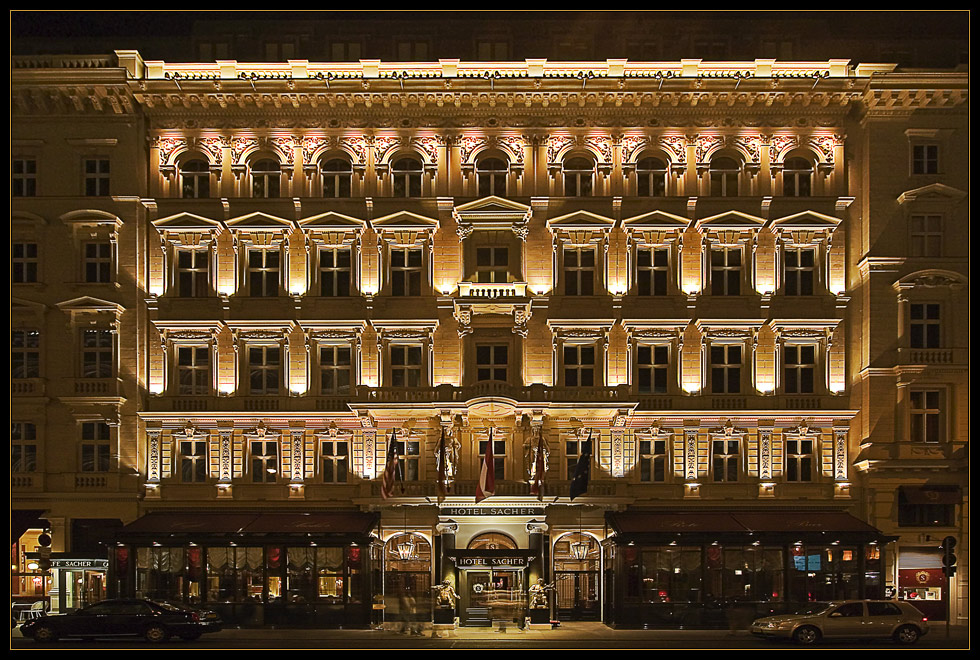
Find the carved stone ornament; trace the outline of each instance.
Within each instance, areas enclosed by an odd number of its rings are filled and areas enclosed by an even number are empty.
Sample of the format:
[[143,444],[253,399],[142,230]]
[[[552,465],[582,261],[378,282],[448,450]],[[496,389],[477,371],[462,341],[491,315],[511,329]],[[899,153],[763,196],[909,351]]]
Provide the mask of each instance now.
[[166,336],[172,340],[210,340],[212,337],[212,332],[202,330],[198,331],[192,330],[182,330],[178,331],[167,331]]
[[311,337],[316,340],[345,340],[350,341],[356,339],[358,335],[354,330],[338,329],[336,330],[318,330],[311,333]]
[[189,421],[186,421],[183,428],[172,433],[174,437],[182,437],[186,439],[201,438],[207,436],[207,431],[198,429]]
[[622,156],[622,163],[631,163],[635,160],[636,154],[648,144],[648,140],[646,136],[638,135],[625,135],[620,140]]
[[454,483],[458,468],[461,445],[458,439],[459,426],[442,427],[441,432],[446,441],[438,443],[434,452],[436,469],[436,475],[444,474],[444,485],[448,488]]
[[727,437],[729,438],[738,436],[747,435],[747,430],[735,427],[734,423],[730,419],[726,419],[720,429],[717,429],[711,432],[712,435]]
[[335,439],[350,440],[354,435],[352,430],[348,429],[342,429],[337,426],[336,422],[331,421],[327,428],[314,434],[317,437],[321,439]]
[[928,275],[916,278],[913,281],[914,286],[919,287],[947,287],[956,285],[961,283],[949,277],[941,275]]
[[258,425],[253,429],[248,430],[243,433],[244,436],[250,438],[267,438],[271,439],[276,438],[280,435],[279,433],[269,429],[265,425],[261,420]]
[[684,165],[687,161],[687,140],[684,136],[674,135],[660,137],[660,143],[665,150],[673,155],[675,162],[679,165]]
[[[525,424],[522,428],[524,440],[523,444],[524,454],[524,472],[529,483],[537,482],[538,478],[537,470],[538,460],[540,450],[543,465],[546,473],[550,454],[550,448],[548,444],[541,425],[531,425]],[[542,483],[545,477],[541,474]]]

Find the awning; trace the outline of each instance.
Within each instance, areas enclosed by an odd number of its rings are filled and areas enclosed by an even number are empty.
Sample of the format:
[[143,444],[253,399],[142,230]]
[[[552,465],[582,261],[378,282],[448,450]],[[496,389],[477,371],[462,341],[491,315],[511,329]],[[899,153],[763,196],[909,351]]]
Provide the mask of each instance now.
[[606,514],[607,522],[616,534],[615,539],[617,543],[636,541],[655,543],[685,540],[692,542],[726,540],[730,542],[751,539],[779,542],[812,541],[884,541],[890,539],[874,527],[845,512],[820,510],[793,511],[789,510],[735,511],[611,512]]
[[33,527],[38,527],[42,528],[48,525],[48,521],[40,519],[45,510],[11,510],[11,543],[15,542],[29,529]]
[[908,504],[960,504],[962,501],[962,495],[961,490],[958,486],[952,485],[941,485],[927,486],[899,486],[900,494]]
[[377,525],[380,514],[349,511],[296,513],[221,513],[187,511],[183,512],[157,512],[149,513],[121,529],[116,535],[115,541],[166,540],[182,542],[223,538],[230,540],[254,537],[269,541],[276,537],[293,538],[297,536],[310,537],[366,537]]

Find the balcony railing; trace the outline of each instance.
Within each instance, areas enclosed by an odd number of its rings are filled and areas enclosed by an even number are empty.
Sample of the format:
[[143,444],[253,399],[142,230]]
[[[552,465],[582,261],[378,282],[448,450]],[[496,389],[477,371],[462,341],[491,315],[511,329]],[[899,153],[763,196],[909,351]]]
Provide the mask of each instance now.
[[43,379],[37,378],[31,378],[29,379],[16,379],[11,381],[11,396],[43,396],[45,388]]
[[119,391],[118,389],[119,381],[115,378],[76,378],[70,380],[70,391],[72,395],[89,397],[94,396],[109,396],[113,397],[118,396]]
[[502,298],[523,298],[527,296],[527,282],[495,283],[483,283],[461,282],[458,285],[460,297],[469,298],[487,298],[491,299]]
[[968,349],[959,348],[908,349],[903,347],[900,351],[902,365],[903,364],[940,365],[967,364],[968,360]]

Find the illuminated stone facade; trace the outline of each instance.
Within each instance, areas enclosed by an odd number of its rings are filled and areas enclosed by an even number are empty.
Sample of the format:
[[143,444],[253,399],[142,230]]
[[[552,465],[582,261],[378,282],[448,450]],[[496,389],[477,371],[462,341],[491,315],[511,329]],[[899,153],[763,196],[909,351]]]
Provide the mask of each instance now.
[[[524,579],[551,575],[563,541],[608,540],[607,512],[763,512],[806,519],[807,512],[845,512],[900,540],[884,546],[880,579],[861,593],[899,584],[899,549],[930,546],[948,533],[960,539],[960,598],[968,577],[967,392],[968,207],[966,74],[896,74],[893,66],[822,62],[562,62],[434,63],[164,63],[122,50],[105,59],[35,58],[14,66],[12,248],[13,422],[32,425],[33,462],[18,463],[12,477],[14,509],[44,510],[59,550],[69,551],[74,519],[133,520],[152,513],[381,511],[381,542],[412,532],[442,554],[420,570],[455,578],[443,536],[460,548],[490,532],[540,553]],[[491,428],[498,476],[494,505],[542,507],[531,515],[453,515],[438,504],[439,449],[458,444],[453,484],[442,506],[471,504]],[[944,526],[900,523],[898,498],[956,490]],[[589,492],[569,507],[568,482],[588,438],[594,453]],[[380,480],[392,434],[400,444],[404,484],[383,500]],[[534,455],[548,449],[543,505],[528,491]],[[596,554],[595,614],[618,603],[599,586]],[[953,611],[965,622],[965,599]]]

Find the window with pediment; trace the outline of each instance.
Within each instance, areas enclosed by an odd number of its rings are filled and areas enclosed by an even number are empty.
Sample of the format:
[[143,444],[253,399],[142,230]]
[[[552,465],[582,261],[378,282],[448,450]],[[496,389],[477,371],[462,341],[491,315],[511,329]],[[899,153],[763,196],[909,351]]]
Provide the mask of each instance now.
[[425,279],[425,264],[423,247],[404,247],[392,246],[389,253],[390,257],[390,270],[391,296],[422,296],[422,284]]
[[36,425],[32,422],[24,422],[12,421],[11,426],[11,473],[36,472],[38,463],[37,459],[38,455],[37,432]]
[[351,295],[352,274],[351,263],[351,249],[347,247],[331,247],[323,246],[318,251],[318,272],[320,297],[346,297]]
[[565,247],[562,252],[562,272],[564,283],[563,290],[565,296],[590,296],[595,294],[596,274],[596,249],[592,246],[587,247]]
[[814,475],[816,441],[815,437],[807,436],[798,436],[788,435],[784,443],[785,465],[784,473],[787,482],[808,482],[813,481]]
[[177,394],[182,395],[200,396],[212,394],[212,386],[211,349],[206,345],[186,345],[180,344],[175,346],[175,363],[177,386]]
[[88,283],[110,283],[113,278],[112,260],[113,254],[112,243],[108,240],[87,241],[82,244],[83,274],[84,281]]
[[281,252],[279,247],[270,247],[268,248],[248,248],[247,253],[247,269],[248,295],[252,297],[275,297],[280,295],[281,269]]
[[592,196],[594,187],[596,164],[594,159],[583,156],[572,156],[565,159],[562,163],[562,170],[564,185],[564,196],[569,197],[587,197]]
[[739,394],[742,390],[742,379],[744,348],[743,343],[732,343],[712,342],[709,348],[709,366],[710,388],[712,394]]
[[597,362],[598,350],[595,342],[583,343],[565,341],[562,346],[561,357],[561,364],[562,386],[567,387],[592,387],[601,384],[601,371],[598,367]]
[[425,382],[424,347],[422,343],[394,343],[389,346],[390,383],[392,387],[407,388],[424,386]]
[[741,438],[736,436],[716,435],[711,437],[711,473],[713,482],[737,482],[739,478],[740,448]]
[[282,377],[282,348],[278,345],[259,345],[249,344],[246,349],[247,361],[248,392],[252,395],[278,395],[281,389]]
[[783,247],[783,294],[791,296],[807,296],[814,295],[817,278],[817,257],[818,251],[816,246],[794,246]]
[[178,297],[207,297],[210,293],[209,277],[210,267],[210,254],[208,248],[175,248],[175,256],[174,277]]
[[323,483],[348,483],[350,448],[350,444],[347,439],[329,438],[325,437],[320,441],[321,459],[321,474]]
[[352,351],[350,343],[326,344],[321,343],[318,348],[319,387],[321,394],[330,395],[342,395],[351,393],[354,382],[353,374]]
[[20,328],[11,330],[11,351],[12,369],[11,378],[18,379],[40,378],[41,373],[41,332],[37,329],[25,329]]
[[637,461],[640,483],[666,483],[668,474],[668,464],[669,433],[657,433],[655,428],[648,432],[637,432]]
[[208,457],[207,453],[208,445],[207,436],[191,437],[182,438],[177,445],[180,457],[180,469],[181,481],[185,483],[205,483],[208,478]]
[[722,296],[740,296],[742,291],[744,252],[743,246],[719,245],[711,245],[710,250],[710,261],[709,270],[711,295]]
[[641,296],[664,296],[668,294],[668,284],[670,280],[670,248],[666,246],[647,246],[641,245],[636,248],[636,293]]
[[813,343],[787,343],[782,346],[783,379],[783,387],[785,394],[812,394],[817,391],[818,357],[818,345]]
[[111,378],[114,374],[114,332],[107,328],[88,328],[81,331],[81,377],[86,378],[102,379]]
[[279,468],[278,464],[279,444],[278,440],[252,439],[249,443],[249,449],[251,458],[250,464],[253,483],[277,483]]
[[80,467],[80,472],[106,472],[110,471],[111,449],[111,430],[108,424],[104,422],[85,422],[81,424]]
[[939,214],[913,214],[909,220],[911,257],[943,257],[943,216]]
[[671,369],[670,358],[670,345],[665,343],[644,343],[637,344],[635,361],[636,367],[636,391],[641,394],[668,394],[669,373]]

